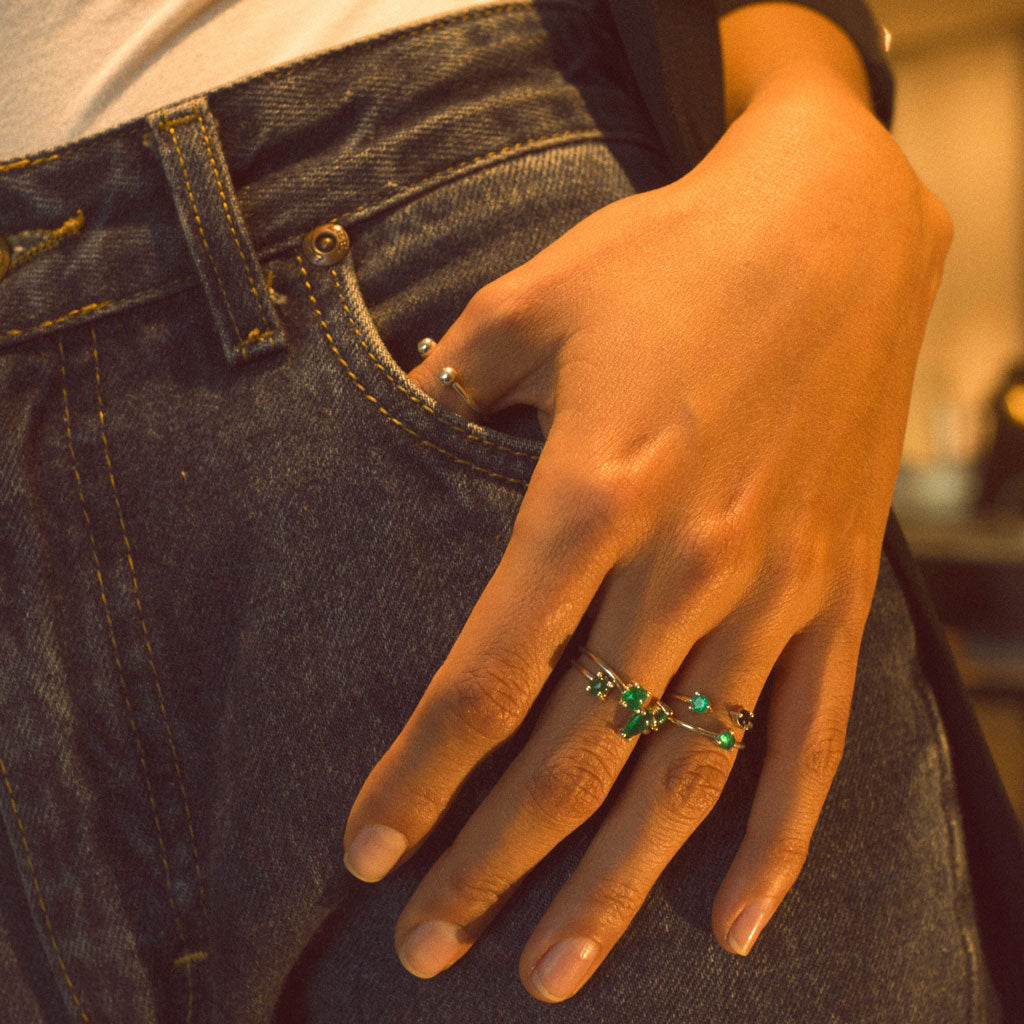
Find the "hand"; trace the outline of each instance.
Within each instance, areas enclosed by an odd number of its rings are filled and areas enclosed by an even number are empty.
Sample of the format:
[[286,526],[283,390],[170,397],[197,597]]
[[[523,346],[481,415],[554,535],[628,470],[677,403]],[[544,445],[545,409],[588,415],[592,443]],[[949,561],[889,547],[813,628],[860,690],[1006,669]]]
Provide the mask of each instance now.
[[[484,413],[522,402],[536,407],[547,438],[500,564],[404,729],[367,779],[351,811],[345,836],[346,862],[359,877],[376,881],[421,844],[472,767],[516,729],[544,686],[563,645],[596,597],[597,613],[585,643],[619,671],[656,694],[708,692],[714,705],[753,707],[774,665],[772,704],[757,713],[768,747],[744,841],[715,899],[711,926],[723,947],[745,954],[797,877],[842,751],[860,640],[878,570],[881,541],[899,458],[914,364],[951,235],[945,210],[918,180],[891,139],[840,81],[805,70],[773,77],[698,168],[676,183],[613,203],[585,219],[533,259],[480,291],[412,377],[440,400],[465,413],[460,398],[437,382],[438,369],[450,363]],[[613,707],[585,693],[583,676],[573,670],[545,688],[544,705],[524,749],[419,885],[396,924],[396,946],[408,970],[428,978],[467,952],[525,873],[602,804],[628,757],[639,759],[585,856],[538,924],[521,957],[522,982],[537,998],[556,1002],[579,989],[622,934],[659,874],[714,805],[737,755],[678,728],[626,742]]]

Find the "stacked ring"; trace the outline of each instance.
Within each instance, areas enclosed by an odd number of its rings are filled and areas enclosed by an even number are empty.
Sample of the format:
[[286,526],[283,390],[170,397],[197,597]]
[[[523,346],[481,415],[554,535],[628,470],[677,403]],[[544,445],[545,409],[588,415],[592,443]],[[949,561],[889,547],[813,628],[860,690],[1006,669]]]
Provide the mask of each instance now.
[[[692,724],[676,717],[672,708],[662,700],[652,699],[652,694],[640,685],[626,680],[601,658],[584,645],[579,653],[590,658],[598,668],[596,672],[589,669],[577,658],[571,663],[587,680],[586,691],[604,701],[615,688],[619,690],[619,703],[633,713],[627,723],[619,732],[624,739],[657,731],[660,726],[668,722],[713,740],[722,750],[743,749],[744,744],[737,741],[735,734],[729,728],[717,731]],[[696,692],[691,696],[678,694],[666,697],[667,700],[678,700],[686,704],[688,709],[698,714],[710,712],[711,704],[706,695]],[[744,733],[753,726],[753,713],[740,707],[729,708],[729,717]]]

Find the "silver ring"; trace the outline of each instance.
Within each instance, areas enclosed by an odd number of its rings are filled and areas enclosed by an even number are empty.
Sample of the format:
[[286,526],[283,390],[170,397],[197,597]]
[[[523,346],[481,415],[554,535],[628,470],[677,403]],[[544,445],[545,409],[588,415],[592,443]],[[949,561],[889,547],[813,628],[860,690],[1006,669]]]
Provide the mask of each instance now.
[[[479,407],[470,397],[463,386],[455,369],[450,366],[444,366],[438,374],[438,380],[445,386],[455,391],[472,410],[479,415],[485,415]],[[437,344],[435,339],[428,337],[424,337],[417,344],[417,351],[422,358],[426,357]]]
[[439,381],[445,386],[455,391],[472,410],[478,414],[483,415],[482,410],[474,403],[465,390],[460,381],[456,370],[450,366],[444,366],[438,374]]
[[675,717],[671,713],[671,709],[665,709],[669,711],[667,720],[680,727],[711,739],[721,748],[727,750],[737,750],[744,749],[744,742],[737,742],[734,733],[728,729],[716,731],[691,724]]

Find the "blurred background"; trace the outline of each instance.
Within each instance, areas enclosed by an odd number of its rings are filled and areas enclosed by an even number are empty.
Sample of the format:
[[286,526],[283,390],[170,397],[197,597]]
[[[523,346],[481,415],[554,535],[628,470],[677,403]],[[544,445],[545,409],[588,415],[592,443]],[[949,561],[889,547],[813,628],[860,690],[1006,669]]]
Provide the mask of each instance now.
[[1024,0],[869,0],[886,33],[897,83],[894,135],[923,181],[943,200],[953,218],[955,237],[918,366],[895,502],[909,540],[920,561],[959,660],[976,709],[1018,815],[1024,820],[1024,231]]

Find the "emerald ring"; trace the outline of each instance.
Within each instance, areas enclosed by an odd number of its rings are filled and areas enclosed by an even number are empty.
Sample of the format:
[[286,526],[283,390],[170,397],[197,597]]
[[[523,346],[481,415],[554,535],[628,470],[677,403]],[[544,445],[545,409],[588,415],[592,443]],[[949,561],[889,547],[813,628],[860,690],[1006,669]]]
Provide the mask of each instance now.
[[631,716],[619,733],[625,739],[655,731],[671,717],[671,711],[658,701],[652,702],[652,694],[642,686],[628,682],[599,657],[586,647],[581,647],[581,653],[587,655],[599,667],[595,673],[576,660],[572,663],[587,679],[586,691],[604,701],[613,690],[619,690],[619,703],[631,712]]
[[[723,750],[743,749],[744,745],[730,729],[716,730],[695,725],[676,717],[672,708],[661,700],[653,698],[651,692],[638,684],[628,681],[589,648],[581,646],[580,654],[590,658],[597,667],[596,671],[589,668],[577,658],[571,663],[587,680],[586,691],[602,700],[617,690],[618,702],[632,714],[619,733],[625,739],[657,731],[660,726],[668,722],[711,739]],[[697,714],[711,712],[710,700],[706,695],[696,692],[691,696],[675,694],[665,699],[683,702],[689,710]],[[753,713],[738,706],[728,710],[730,720],[745,733],[753,724]]]

